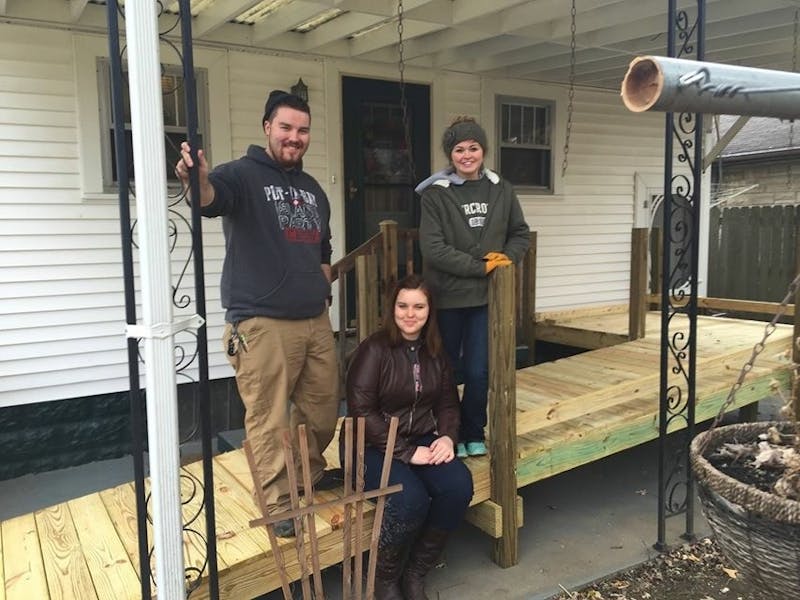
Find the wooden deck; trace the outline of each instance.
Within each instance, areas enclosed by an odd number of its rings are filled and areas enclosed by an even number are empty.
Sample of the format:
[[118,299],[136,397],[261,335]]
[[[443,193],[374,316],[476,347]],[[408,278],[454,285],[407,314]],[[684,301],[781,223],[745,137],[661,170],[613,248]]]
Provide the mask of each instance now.
[[[626,342],[518,371],[517,379],[518,488],[658,437],[659,338],[657,317],[649,315],[647,337],[638,341]],[[0,523],[0,600],[66,598],[119,600],[139,597],[135,510],[132,484],[127,484]],[[265,531],[248,527],[249,520],[259,516],[250,493],[252,484],[243,452],[235,451],[215,457],[215,490],[221,598],[247,599],[280,586]],[[715,416],[740,368],[763,333],[764,323],[700,317],[698,330],[697,421]],[[788,381],[791,326],[781,326],[773,335],[737,398],[737,406],[753,403],[768,393],[771,380]],[[489,499],[489,459],[485,457],[466,460],[474,476],[475,498],[470,520],[497,537],[499,509]],[[316,518],[323,567],[341,561],[341,510],[328,510]],[[185,548],[187,565],[202,566],[202,539],[187,534]],[[285,559],[297,577],[299,572],[292,539],[283,545]],[[593,315],[597,333],[608,333],[614,317],[603,323],[602,315]],[[199,498],[183,506],[186,516],[197,510]],[[337,492],[319,492],[319,501],[333,499]],[[190,597],[204,599],[208,594],[203,586]],[[187,470],[200,477],[200,464],[191,464]],[[371,517],[365,519],[364,543],[366,547]],[[202,534],[205,528],[202,518],[193,526]],[[627,315],[619,322],[627,329]]]
[[[541,312],[535,314],[535,340],[557,343],[578,348],[595,349],[617,345],[628,341],[628,304],[621,304],[569,310]],[[646,336],[657,335],[660,330],[660,312],[649,312],[646,319]]]

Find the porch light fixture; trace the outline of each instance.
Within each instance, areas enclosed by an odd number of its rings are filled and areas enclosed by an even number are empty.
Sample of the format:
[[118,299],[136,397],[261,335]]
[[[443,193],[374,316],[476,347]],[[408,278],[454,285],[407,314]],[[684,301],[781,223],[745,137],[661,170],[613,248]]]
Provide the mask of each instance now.
[[307,85],[303,82],[302,78],[299,78],[297,83],[290,88],[291,93],[301,98],[306,102],[308,102],[308,89]]

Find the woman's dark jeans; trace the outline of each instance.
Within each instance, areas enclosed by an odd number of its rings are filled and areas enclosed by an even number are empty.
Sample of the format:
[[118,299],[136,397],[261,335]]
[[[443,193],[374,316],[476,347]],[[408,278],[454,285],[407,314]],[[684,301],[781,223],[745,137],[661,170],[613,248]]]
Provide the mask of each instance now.
[[[385,518],[382,530],[382,538],[397,522],[408,525],[402,529],[416,530],[422,525],[448,531],[455,530],[463,520],[464,514],[473,496],[473,485],[471,473],[457,457],[451,461],[438,465],[411,465],[396,459],[392,460],[388,485],[403,484],[403,490],[387,496]],[[379,489],[384,456],[383,452],[368,445],[365,449],[365,490]],[[417,445],[429,446],[436,437],[430,434],[417,440]],[[340,455],[343,459],[343,445],[340,444]],[[355,457],[353,463],[355,470]]]
[[439,328],[443,343],[458,381],[464,384],[461,402],[461,419],[460,442],[485,441],[484,430],[487,424],[488,377],[488,305],[484,306],[438,310],[437,315]]

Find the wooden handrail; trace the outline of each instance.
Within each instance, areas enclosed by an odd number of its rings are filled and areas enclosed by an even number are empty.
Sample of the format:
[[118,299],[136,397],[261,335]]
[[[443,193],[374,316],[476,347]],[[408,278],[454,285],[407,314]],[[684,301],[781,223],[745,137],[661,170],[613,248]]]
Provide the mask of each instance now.
[[[778,302],[753,301],[747,300],[702,297],[697,298],[698,308],[704,308],[714,310],[738,312],[745,312],[761,314],[774,314],[777,310],[779,306]],[[650,304],[660,308],[661,299],[661,295],[651,294],[646,297]],[[786,316],[795,316],[795,304],[788,304],[786,312]]]
[[382,241],[382,233],[380,232],[370,238],[355,249],[347,254],[331,266],[331,282],[336,281],[341,272],[349,271],[355,269],[355,262],[357,257],[375,253],[376,250],[381,247]]

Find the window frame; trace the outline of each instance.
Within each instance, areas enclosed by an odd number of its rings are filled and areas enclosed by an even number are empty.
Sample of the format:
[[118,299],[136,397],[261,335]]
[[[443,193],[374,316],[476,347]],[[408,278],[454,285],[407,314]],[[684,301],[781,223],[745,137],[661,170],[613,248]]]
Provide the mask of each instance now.
[[[114,149],[110,133],[113,128],[111,90],[111,63],[109,57],[97,56],[96,61],[99,124],[102,191],[107,194],[116,193],[119,188],[118,183],[113,178],[112,162]],[[209,162],[212,160],[208,92],[208,72],[206,68],[196,66],[194,70],[197,94],[198,133],[203,139],[204,152]],[[182,65],[162,64],[162,74],[183,78]],[[178,133],[187,131],[185,125],[168,125],[164,123],[164,133]],[[168,189],[172,191],[180,188],[180,182],[167,179]],[[124,127],[126,131],[131,131],[131,124],[127,121]],[[123,71],[127,74],[127,62],[123,62]]]
[[[76,149],[80,166],[80,185],[78,193],[81,202],[93,204],[118,204],[118,191],[110,192],[104,191],[101,161],[101,140],[105,134],[100,130],[99,105],[100,92],[98,88],[97,57],[108,57],[108,47],[106,35],[75,33],[72,38],[76,108]],[[207,88],[204,93],[208,103],[208,114],[209,122],[206,134],[209,140],[213,138],[213,152],[215,162],[220,163],[233,159],[232,114],[230,93],[229,58],[228,51],[197,46],[194,50],[194,64],[196,68],[205,68],[208,74]],[[159,50],[166,57],[174,57],[174,48],[163,42]],[[211,154],[212,147],[203,148]]]
[[[550,153],[549,166],[549,186],[540,185],[513,183],[515,189],[523,193],[534,194],[554,194],[556,187],[555,173],[556,151],[554,144],[557,129],[556,110],[556,101],[552,99],[547,99],[513,95],[496,95],[494,104],[495,120],[495,141],[496,145],[495,160],[498,173],[509,179],[503,174],[502,155],[502,149],[546,150]],[[546,108],[547,130],[548,144],[511,144],[503,142],[503,105],[520,105],[524,107],[539,108]]]

